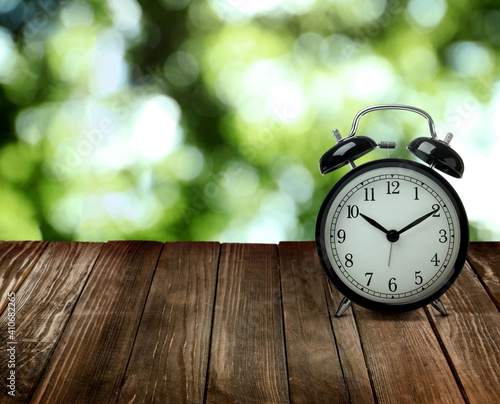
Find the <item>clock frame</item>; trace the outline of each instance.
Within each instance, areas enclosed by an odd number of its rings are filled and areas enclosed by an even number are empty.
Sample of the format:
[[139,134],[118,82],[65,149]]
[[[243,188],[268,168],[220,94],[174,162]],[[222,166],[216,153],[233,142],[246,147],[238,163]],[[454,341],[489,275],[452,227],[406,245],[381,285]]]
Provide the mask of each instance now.
[[[395,104],[383,104],[365,108],[356,115],[349,133],[344,139],[336,128],[333,132],[337,144],[324,153],[319,162],[320,173],[324,175],[348,164],[353,170],[340,179],[330,191],[320,209],[316,226],[316,244],[319,260],[330,281],[345,296],[339,306],[336,315],[341,316],[353,301],[368,308],[384,311],[409,311],[430,304],[443,315],[448,314],[439,297],[451,286],[458,276],[465,262],[469,241],[468,221],[462,202],[454,189],[436,170],[456,178],[461,178],[464,171],[464,164],[457,152],[449,146],[454,135],[448,133],[443,140],[438,138],[432,118],[426,111],[412,106]],[[335,226],[341,215],[330,214],[333,201],[337,202],[339,212],[346,206],[343,216],[360,221],[365,225],[368,233],[375,230],[379,237],[372,240],[379,246],[389,242],[390,249],[387,267],[391,266],[393,246],[402,238],[409,241],[412,231],[417,255],[411,245],[406,244],[403,258],[399,257],[398,267],[402,268],[414,261],[422,262],[418,254],[426,254],[422,246],[428,241],[421,234],[420,247],[417,247],[414,228],[423,229],[437,213],[439,209],[446,214],[447,222],[451,227],[438,228],[440,244],[447,242],[449,237],[454,238],[453,247],[444,259],[436,252],[429,261],[436,266],[434,277],[424,279],[424,270],[414,269],[413,273],[400,271],[404,279],[403,286],[397,294],[398,282],[395,276],[385,277],[385,287],[377,280],[378,291],[368,287],[376,271],[368,270],[373,264],[380,265],[380,257],[376,258],[377,250],[363,244],[364,232],[351,232],[357,238],[355,246],[359,247],[356,259],[356,268],[353,254],[349,252],[341,254],[336,253],[336,243],[330,244],[332,237],[345,237],[345,228],[338,235]],[[424,117],[428,121],[430,137],[419,137],[411,141],[407,148],[412,154],[428,165],[401,159],[386,159],[378,160],[356,167],[354,161],[377,148],[394,149],[397,143],[388,141],[377,143],[369,137],[356,135],[360,118],[367,113],[382,110],[398,110],[412,112]],[[399,222],[379,223],[389,217],[384,215],[361,212],[358,205],[346,203],[352,195],[361,192],[366,202],[375,202],[376,187],[363,185],[365,173],[385,169],[384,175],[399,175],[396,167],[404,167],[417,200],[419,189],[424,193],[434,187],[430,192],[435,198],[425,212],[408,210],[408,217],[402,216],[400,207],[394,204],[388,208],[399,213]],[[387,194],[397,194],[398,180],[379,176],[378,180],[387,182]],[[351,188],[340,201],[336,198],[353,179],[359,179],[358,183],[354,182]],[[328,224],[333,225],[333,233],[325,228]],[[435,231],[428,240],[436,239]],[[361,264],[357,263],[358,257],[362,257]],[[416,182],[411,184],[413,175]],[[408,180],[403,176],[400,181]]]
[[[435,301],[448,290],[458,276],[465,262],[469,240],[468,221],[462,202],[453,187],[437,172],[419,163],[402,159],[384,159],[366,163],[349,172],[333,186],[320,208],[316,229],[316,246],[320,262],[330,281],[348,300],[373,310],[396,312],[413,310]],[[422,238],[433,237],[424,230],[437,221],[439,229],[433,226],[434,243],[442,250],[445,243],[448,247],[446,254],[429,254],[429,262],[424,271],[415,270],[424,265],[422,260],[416,265],[419,254],[425,254],[426,246],[421,246],[417,252],[407,250],[413,249],[411,242],[417,233],[417,241],[422,244]],[[399,268],[395,262],[390,268],[392,249],[404,240],[409,257],[399,257]],[[356,267],[356,258],[344,248],[341,257],[338,251],[350,236],[350,246],[363,255],[364,267]],[[385,289],[374,290],[370,285],[376,277],[383,277],[387,283]],[[376,255],[390,254],[387,269],[374,257],[369,256],[370,252]],[[415,283],[413,290],[399,291],[397,282],[407,284]],[[391,211],[384,215],[380,215],[381,208],[372,208],[378,204],[388,204]],[[407,206],[401,206],[396,219],[394,213],[402,202]],[[350,230],[350,223],[356,223],[358,230]],[[428,248],[433,245],[428,239],[425,244]],[[343,221],[341,229],[337,227],[338,221]],[[372,211],[378,211],[374,220]],[[378,224],[382,229],[374,228]],[[410,261],[405,265],[406,258]]]

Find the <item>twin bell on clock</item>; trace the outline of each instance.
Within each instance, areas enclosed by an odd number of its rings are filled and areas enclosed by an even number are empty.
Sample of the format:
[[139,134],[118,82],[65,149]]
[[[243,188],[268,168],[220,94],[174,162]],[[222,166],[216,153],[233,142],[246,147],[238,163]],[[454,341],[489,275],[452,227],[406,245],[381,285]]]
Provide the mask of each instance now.
[[[341,316],[353,302],[373,310],[395,312],[409,311],[430,304],[443,315],[447,314],[440,298],[456,280],[465,262],[469,243],[469,229],[467,216],[459,196],[449,183],[438,171],[456,178],[463,177],[464,165],[462,159],[449,145],[453,135],[449,132],[442,141],[437,137],[433,121],[428,113],[418,108],[404,105],[376,105],[362,110],[355,117],[349,135],[343,139],[338,130],[332,131],[337,143],[322,156],[319,163],[321,174],[327,174],[349,163],[352,169],[333,186],[320,208],[316,226],[316,246],[320,262],[330,281],[344,297],[337,311],[337,316]],[[416,113],[427,118],[431,137],[417,137],[406,148],[424,163],[394,158],[380,159],[356,166],[355,160],[377,148],[395,148],[395,142],[376,142],[368,136],[355,136],[360,118],[367,113],[379,110],[402,110]]]

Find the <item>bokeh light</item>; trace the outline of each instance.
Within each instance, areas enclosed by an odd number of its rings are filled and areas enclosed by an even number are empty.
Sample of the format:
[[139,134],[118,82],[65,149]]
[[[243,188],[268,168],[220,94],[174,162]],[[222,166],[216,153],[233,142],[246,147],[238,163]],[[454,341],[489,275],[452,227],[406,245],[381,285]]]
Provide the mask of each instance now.
[[[500,168],[500,100],[498,63],[500,43],[500,9],[486,1],[468,3],[439,0],[327,0],[220,0],[140,2],[133,0],[27,2],[23,0],[8,0],[0,3],[0,192],[0,237],[6,239],[86,240],[133,239],[158,240],[208,240],[254,242],[277,242],[283,240],[313,240],[317,212],[329,188],[350,169],[346,167],[323,177],[318,172],[318,158],[335,143],[330,132],[337,127],[345,137],[357,112],[370,105],[386,103],[409,104],[423,109],[433,115],[440,138],[450,131],[455,135],[452,145],[465,160],[465,176],[459,180],[449,179],[464,201],[470,219],[472,240],[500,240],[500,216],[496,212],[496,191],[491,179]],[[405,148],[413,137],[428,135],[428,125],[421,116],[392,110],[362,117],[358,133],[398,143],[395,151],[377,150],[357,163],[388,157],[414,158]]]

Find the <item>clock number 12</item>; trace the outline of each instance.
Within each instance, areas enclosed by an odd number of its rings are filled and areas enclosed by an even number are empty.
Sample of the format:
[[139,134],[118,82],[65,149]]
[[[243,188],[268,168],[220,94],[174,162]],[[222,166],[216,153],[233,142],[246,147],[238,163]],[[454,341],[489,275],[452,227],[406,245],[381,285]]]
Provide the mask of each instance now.
[[387,193],[385,194],[398,194],[400,193],[399,190],[400,183],[397,181],[387,181]]

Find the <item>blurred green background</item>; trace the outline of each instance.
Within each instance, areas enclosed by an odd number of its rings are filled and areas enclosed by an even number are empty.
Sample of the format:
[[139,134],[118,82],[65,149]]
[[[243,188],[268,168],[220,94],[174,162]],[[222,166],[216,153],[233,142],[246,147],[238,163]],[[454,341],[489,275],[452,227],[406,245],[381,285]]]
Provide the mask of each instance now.
[[[434,118],[440,138],[450,131],[455,135],[452,145],[465,160],[465,176],[459,180],[449,179],[463,200],[470,219],[472,240],[500,240],[498,193],[500,112],[499,74],[500,8],[490,1],[399,0],[197,0],[128,0],[86,1],[50,0],[37,1],[4,0],[0,1],[0,238],[103,241],[108,239],[209,240],[251,242],[276,242],[282,240],[313,240],[317,212],[329,189],[348,167],[323,177],[318,173],[318,158],[335,143],[330,131],[337,127],[345,137],[357,112],[367,106],[383,103],[409,104],[424,109]],[[429,135],[427,123],[420,115],[391,110],[363,116],[357,133],[399,142],[396,151],[374,151],[357,163],[387,156],[414,159],[405,148],[413,137]]]

